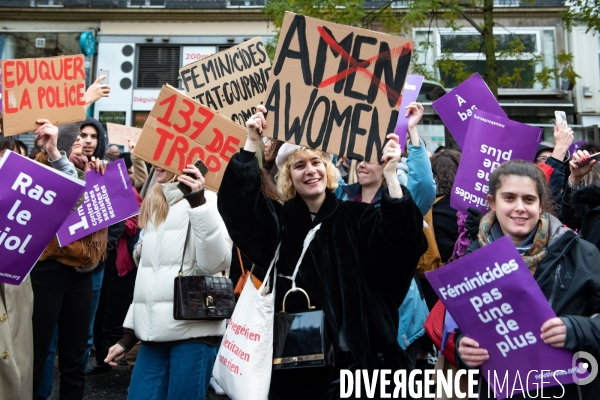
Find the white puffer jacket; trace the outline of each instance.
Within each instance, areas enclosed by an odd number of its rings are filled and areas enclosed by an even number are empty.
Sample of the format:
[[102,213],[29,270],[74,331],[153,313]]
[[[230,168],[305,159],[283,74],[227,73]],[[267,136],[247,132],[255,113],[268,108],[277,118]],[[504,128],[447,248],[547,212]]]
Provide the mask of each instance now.
[[173,319],[174,280],[180,269],[188,223],[191,220],[191,229],[184,261],[183,275],[214,275],[228,268],[231,262],[231,245],[227,231],[217,208],[217,197],[213,192],[205,191],[206,204],[192,209],[175,182],[161,185],[170,208],[165,221],[157,227],[150,222],[146,228],[141,251],[141,256],[136,279],[133,302],[130,306],[123,326],[134,330],[137,337],[143,341],[163,342],[208,336],[222,336],[225,330],[225,321],[182,321]]

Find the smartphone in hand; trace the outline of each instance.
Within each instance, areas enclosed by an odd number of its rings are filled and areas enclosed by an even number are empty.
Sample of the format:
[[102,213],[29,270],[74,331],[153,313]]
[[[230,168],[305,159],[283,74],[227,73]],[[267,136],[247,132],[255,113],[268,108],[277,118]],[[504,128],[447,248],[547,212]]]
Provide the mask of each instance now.
[[587,159],[579,162],[575,162],[575,166],[576,165],[580,168],[589,164],[592,160],[596,160],[596,162],[599,162],[600,160],[600,153],[596,153],[592,155]]
[[[208,167],[201,161],[203,160],[198,159],[193,165],[197,168],[198,168],[200,172],[204,177],[208,172]],[[187,185],[183,183],[179,182],[181,183],[178,183],[178,187],[182,192],[185,196],[186,195],[191,193],[191,188]],[[198,178],[194,175],[189,173],[185,173],[184,175],[191,177],[194,179]]]
[[560,127],[560,126],[563,121],[566,123],[567,123],[567,119],[566,114],[564,111],[555,111],[555,113],[556,125]]
[[109,70],[99,69],[98,72],[98,77],[105,75],[106,77],[99,83],[102,85],[109,85],[109,74],[110,76]]

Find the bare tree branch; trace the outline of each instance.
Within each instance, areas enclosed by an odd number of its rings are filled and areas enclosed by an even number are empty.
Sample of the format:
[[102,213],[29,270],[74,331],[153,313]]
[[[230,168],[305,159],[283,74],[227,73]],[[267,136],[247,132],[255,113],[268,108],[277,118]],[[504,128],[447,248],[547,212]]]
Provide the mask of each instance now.
[[464,10],[460,9],[459,8],[458,12],[461,16],[471,24],[479,33],[483,35],[483,31],[479,25],[469,16],[468,16]]

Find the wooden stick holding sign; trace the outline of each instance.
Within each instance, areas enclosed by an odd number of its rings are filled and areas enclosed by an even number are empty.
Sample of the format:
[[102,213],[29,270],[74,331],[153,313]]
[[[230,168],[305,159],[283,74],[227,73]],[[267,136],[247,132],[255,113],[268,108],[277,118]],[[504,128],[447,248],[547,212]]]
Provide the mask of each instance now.
[[180,76],[186,93],[208,107],[229,118],[240,125],[245,127],[246,120],[256,112],[256,105],[262,101],[267,88],[271,64],[266,52],[262,39],[258,37],[245,42],[191,64],[186,65],[179,70]]
[[192,164],[198,157],[205,163],[209,171],[205,177],[205,185],[214,191],[218,191],[224,171],[233,154],[244,145],[246,138],[246,129],[213,111],[169,85],[165,85],[162,89],[156,103],[147,119],[135,151],[136,157],[179,175],[187,164]]
[[39,126],[35,121],[39,119],[46,119],[56,126],[85,120],[86,114],[84,108],[85,78],[84,55],[73,55],[59,57],[9,60],[2,60],[2,80],[3,120],[4,136],[10,136],[36,130]]
[[412,42],[406,39],[363,29],[340,25],[287,12],[284,19],[265,102],[267,110],[267,125],[262,134],[280,140],[321,150],[355,159],[376,162],[380,157],[388,133],[394,133],[402,91],[413,48]]

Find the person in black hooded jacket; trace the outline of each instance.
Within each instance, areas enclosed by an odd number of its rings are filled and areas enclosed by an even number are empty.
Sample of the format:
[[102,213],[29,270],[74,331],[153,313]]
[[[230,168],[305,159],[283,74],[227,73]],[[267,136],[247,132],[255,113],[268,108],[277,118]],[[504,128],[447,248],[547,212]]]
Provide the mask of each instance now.
[[[308,293],[311,304],[324,311],[327,336],[331,338],[335,360],[333,366],[272,371],[269,399],[327,399],[340,397],[340,369],[407,369],[408,358],[397,342],[399,318],[398,309],[409,288],[420,255],[425,251],[426,243],[422,231],[422,215],[407,190],[399,185],[396,173],[400,153],[396,135],[388,135],[389,140],[383,150],[384,174],[389,185],[383,192],[379,208],[364,203],[339,201],[333,192],[338,184],[335,168],[328,157],[321,151],[291,146],[288,155],[279,154],[284,160],[278,178],[278,190],[285,200],[283,205],[268,198],[262,193],[259,166],[254,154],[264,123],[264,107],[258,105],[259,112],[251,117],[246,124],[249,137],[243,150],[233,156],[224,174],[218,197],[218,207],[232,240],[258,266],[266,271],[281,241],[281,253],[275,268],[283,276],[291,276],[301,253],[307,232],[318,224],[322,224],[305,254],[294,282]],[[278,278],[275,291],[275,310],[281,310],[284,295],[292,286],[290,279]],[[286,311],[306,311],[306,298],[293,292],[286,301]]]
[[[469,247],[468,252],[474,251],[505,235],[510,236],[537,283],[557,316],[545,322],[541,328],[541,340],[555,347],[570,349],[573,353],[584,350],[600,360],[600,317],[596,317],[600,309],[600,251],[590,243],[582,239],[573,231],[564,227],[558,219],[548,213],[552,206],[543,172],[532,163],[521,161],[508,161],[492,172],[489,183],[490,190],[488,198],[492,210],[482,218],[477,240]],[[593,400],[600,398],[600,378],[596,377],[590,384],[584,386],[572,385],[545,387],[543,393],[546,398]],[[456,338],[456,358],[461,368],[477,368],[489,358],[487,350],[480,348],[476,342],[458,332]],[[489,389],[480,384],[479,399],[488,399]],[[532,392],[528,395],[513,396],[512,399],[535,398],[540,394]]]
[[[577,229],[582,238],[592,243],[600,250],[600,182],[597,181],[598,174],[592,170],[597,170],[596,161],[592,160],[589,164],[580,168],[576,166],[575,162],[587,159],[591,156],[587,151],[577,151],[573,156],[570,166],[571,174],[568,179],[562,199],[563,218],[563,222],[573,229]],[[585,177],[591,184],[585,185]]]

